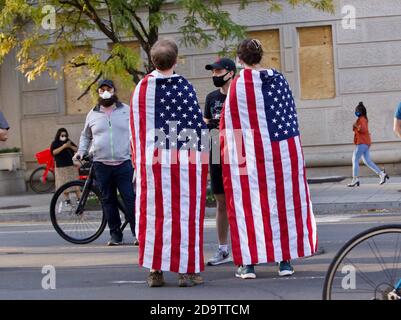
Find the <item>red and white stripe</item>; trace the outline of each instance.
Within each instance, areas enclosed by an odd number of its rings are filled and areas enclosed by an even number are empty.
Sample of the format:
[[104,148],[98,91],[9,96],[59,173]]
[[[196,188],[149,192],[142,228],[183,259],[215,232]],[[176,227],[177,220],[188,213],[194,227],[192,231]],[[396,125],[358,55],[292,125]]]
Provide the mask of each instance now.
[[151,269],[184,273],[197,273],[203,271],[204,267],[203,250],[203,225],[205,210],[207,174],[208,170],[207,154],[189,150],[163,149],[155,148],[154,138],[156,77],[149,75],[138,84],[131,99],[131,126],[133,142],[133,157],[136,179],[136,206],[139,247],[139,265]]
[[270,141],[262,91],[262,83],[259,72],[244,69],[232,82],[222,115],[221,126],[222,131],[221,142],[223,165],[223,176],[231,234],[234,261],[237,265],[276,262],[312,255],[316,250],[317,242],[316,227],[306,179],[305,164],[299,136],[281,141]]

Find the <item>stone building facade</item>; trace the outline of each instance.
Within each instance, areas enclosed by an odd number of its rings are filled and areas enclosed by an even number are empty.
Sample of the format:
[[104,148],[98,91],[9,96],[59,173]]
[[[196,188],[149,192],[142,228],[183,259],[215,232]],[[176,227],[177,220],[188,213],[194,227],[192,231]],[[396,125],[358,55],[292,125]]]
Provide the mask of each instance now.
[[[250,36],[258,38],[262,41],[266,55],[263,64],[280,69],[289,80],[296,98],[306,159],[310,175],[350,174],[353,139],[352,124],[355,120],[354,109],[360,100],[367,106],[373,143],[372,150],[373,159],[386,167],[387,171],[396,171],[401,161],[401,143],[392,131],[394,111],[401,99],[401,2],[397,0],[368,0],[336,1],[336,14],[320,12],[307,7],[292,8],[285,5],[281,13],[269,13],[263,4],[254,1],[244,10],[239,10],[237,1],[226,0],[223,9],[230,12],[235,21],[248,27]],[[21,147],[24,161],[28,169],[35,167],[34,153],[48,147],[59,127],[67,127],[73,139],[77,143],[84,122],[86,113],[94,104],[88,100],[76,103],[76,98],[82,89],[77,86],[77,76],[69,76],[56,83],[45,75],[30,84],[15,70],[16,64],[15,57],[10,55],[0,68],[0,107],[10,122],[12,129],[9,142],[1,147]],[[207,48],[180,48],[181,62],[177,71],[189,79],[197,89],[200,102],[204,102],[206,94],[213,89],[210,75],[203,67],[214,60],[220,48],[217,42]],[[356,29],[344,29],[342,8],[350,4],[356,8]],[[161,29],[161,35],[179,39],[176,26],[168,25]],[[96,48],[107,48],[110,44],[100,35],[94,35]],[[130,89],[123,89],[121,95],[127,103]],[[140,50],[133,39],[126,42],[135,50]],[[172,5],[167,5],[165,10],[180,11]]]

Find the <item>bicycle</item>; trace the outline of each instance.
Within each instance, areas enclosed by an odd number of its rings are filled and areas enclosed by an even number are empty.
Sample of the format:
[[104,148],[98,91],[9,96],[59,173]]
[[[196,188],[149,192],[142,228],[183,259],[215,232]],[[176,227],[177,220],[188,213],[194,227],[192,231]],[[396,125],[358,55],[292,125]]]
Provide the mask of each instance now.
[[[76,244],[87,244],[97,239],[105,230],[107,221],[105,216],[101,199],[101,193],[95,182],[95,173],[91,159],[86,156],[83,161],[79,160],[81,167],[87,169],[87,175],[80,172],[80,180],[74,180],[63,185],[57,190],[52,198],[50,206],[50,215],[53,226],[58,234],[67,241]],[[118,200],[118,207],[124,216],[125,209],[121,200]],[[121,228],[122,232],[129,222],[125,220]],[[91,164],[87,167],[84,162]],[[76,194],[80,194],[79,199]],[[63,198],[63,194],[68,199]]]
[[364,231],[354,237],[345,244],[338,252],[330,265],[324,282],[323,295],[323,300],[349,299],[366,300],[401,300],[401,225],[391,224],[372,228]]
[[55,168],[54,159],[51,153],[50,149],[45,149],[45,150],[38,152],[35,156],[39,164],[45,165],[35,169],[30,176],[29,181],[30,188],[35,192],[39,194],[46,193],[53,191],[55,187],[55,172],[54,174]]

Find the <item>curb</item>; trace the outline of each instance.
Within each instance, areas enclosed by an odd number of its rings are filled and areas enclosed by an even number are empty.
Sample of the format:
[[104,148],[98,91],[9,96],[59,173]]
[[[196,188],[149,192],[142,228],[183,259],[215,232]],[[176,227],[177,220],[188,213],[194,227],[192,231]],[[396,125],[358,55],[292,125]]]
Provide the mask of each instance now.
[[308,184],[313,184],[330,183],[335,183],[340,182],[348,178],[344,176],[332,176],[330,177],[326,177],[312,178],[308,178],[307,180]]
[[315,214],[319,215],[339,213],[352,213],[364,211],[365,212],[373,211],[390,210],[397,210],[401,212],[401,202],[397,201],[388,201],[386,202],[379,202],[347,203],[343,203],[321,204],[313,204],[313,209]]
[[49,212],[19,212],[15,213],[12,213],[0,214],[0,223],[9,222],[50,222],[50,217]]

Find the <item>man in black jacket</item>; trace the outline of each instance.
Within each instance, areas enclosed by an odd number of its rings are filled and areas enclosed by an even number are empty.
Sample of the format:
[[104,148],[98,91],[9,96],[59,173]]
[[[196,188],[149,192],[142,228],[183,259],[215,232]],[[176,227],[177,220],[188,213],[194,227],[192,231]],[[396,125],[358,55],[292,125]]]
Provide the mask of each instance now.
[[211,189],[217,203],[216,218],[216,223],[219,243],[219,247],[214,257],[208,261],[208,265],[216,265],[225,263],[231,260],[228,248],[228,231],[229,227],[226,209],[226,202],[223,184],[222,173],[222,167],[220,159],[219,132],[218,133],[221,112],[225,101],[230,84],[236,73],[236,65],[231,59],[225,58],[220,58],[213,63],[205,66],[205,69],[212,72],[213,82],[217,90],[207,94],[204,112],[204,119],[210,131],[211,140],[210,161],[210,165]]

